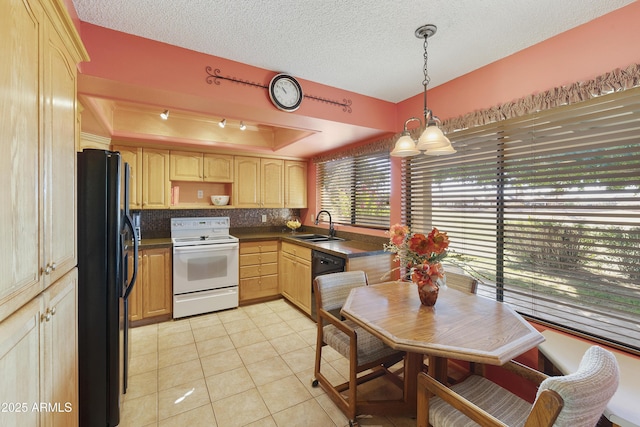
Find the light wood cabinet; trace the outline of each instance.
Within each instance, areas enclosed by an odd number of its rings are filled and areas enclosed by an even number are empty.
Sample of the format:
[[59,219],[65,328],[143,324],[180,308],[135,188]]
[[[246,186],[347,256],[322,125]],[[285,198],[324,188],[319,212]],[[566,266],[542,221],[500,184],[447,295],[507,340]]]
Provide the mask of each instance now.
[[258,242],[252,242],[240,243],[239,252],[240,256],[239,263],[239,275],[240,279],[239,290],[239,298],[241,303],[246,301],[263,299],[279,295],[278,278],[278,241],[262,241]]
[[307,162],[284,160],[284,198],[285,208],[307,208]]
[[39,124],[41,107],[39,99],[40,60],[43,13],[37,2],[10,0],[1,3],[0,8],[0,53],[3,63],[0,69],[0,90],[3,94],[0,104],[0,139],[6,155],[0,156],[0,178],[4,199],[0,206],[0,225],[3,236],[0,245],[0,320],[37,295],[45,286],[40,270],[45,264],[42,243],[44,236],[42,228],[43,220],[39,207],[45,196],[39,177],[39,171],[44,165]]
[[170,151],[170,181],[203,181],[203,154],[201,153],[177,151]]
[[[147,249],[139,251],[138,268],[138,277],[128,301],[129,305],[129,319],[134,327],[136,323],[147,324],[164,320],[171,317],[173,296],[172,285],[172,259],[171,248],[159,248],[157,249]],[[130,260],[129,272],[133,267]]]
[[164,150],[143,148],[143,165],[142,170],[143,194],[143,208],[148,209],[161,209],[170,207],[170,200],[171,186],[169,176],[169,150]]
[[261,176],[260,171],[260,159],[255,157],[249,157],[235,156],[234,161],[234,206],[242,208],[251,208],[260,207],[261,200],[260,195]]
[[[141,284],[143,280],[142,271],[142,251],[140,251],[138,255],[138,275],[133,289],[128,298],[128,313],[130,322],[135,322],[143,319],[142,298],[142,290],[143,286]],[[133,273],[133,262],[134,256],[128,258],[128,268],[129,276],[128,280],[130,281]]]
[[142,251],[142,302],[143,318],[155,317],[165,315],[171,315],[172,311],[172,280],[171,249],[149,249]]
[[0,208],[0,223],[4,233],[0,245],[0,321],[33,298],[73,268],[77,264],[76,243],[75,163],[77,134],[76,63],[86,58],[86,51],[68,31],[77,36],[70,22],[52,12],[59,4],[54,5],[49,2],[10,0],[0,3],[0,55],[5,66],[0,67],[0,90],[3,94],[0,104],[0,139],[7,155],[0,158],[0,181],[5,199]]
[[45,330],[42,335],[44,352],[43,359],[44,386],[43,399],[39,401],[60,405],[57,411],[43,412],[43,424],[55,426],[76,426],[78,413],[77,330],[76,324],[77,312],[77,269],[74,269],[44,293],[44,312],[40,315]]
[[[130,185],[129,189],[130,205],[130,209],[142,209],[142,175],[143,161],[142,148],[140,147],[113,145],[112,150],[120,152],[122,164],[121,169],[123,178],[124,180],[124,163],[128,163],[130,166]],[[121,196],[121,200],[124,201],[124,195],[122,192]]]
[[45,288],[57,280],[77,265],[76,241],[76,155],[75,146],[77,133],[76,94],[77,72],[76,63],[69,55],[64,41],[53,25],[46,25],[46,39],[44,69],[45,80],[43,85],[44,93],[44,185],[45,192],[44,205],[44,266]]
[[[0,388],[0,403],[14,405],[12,410],[0,412],[0,425],[28,426],[48,425],[63,426],[77,426],[78,393],[77,376],[77,329],[76,324],[77,302],[77,270],[74,269],[39,296],[33,299],[0,324],[0,377],[2,381]],[[57,405],[57,410],[39,411],[41,403]]]
[[282,295],[309,315],[311,315],[311,305],[312,301],[311,294],[311,249],[286,242],[282,242],[280,254],[280,273],[281,291]]
[[268,208],[280,208],[284,207],[284,161],[280,159],[261,159],[260,162],[261,181],[260,179],[261,197],[261,207]]
[[[77,337],[76,162],[76,148],[79,136],[76,92],[77,63],[89,58],[61,0],[5,0],[0,3],[0,55],[2,62],[0,69],[0,140],[6,155],[0,157],[0,183],[4,198],[0,206],[0,273],[0,403],[26,403],[25,412],[0,412],[0,425],[77,425]],[[38,411],[41,402],[53,405],[59,402],[61,412]],[[72,408],[64,407],[68,401]]]
[[2,382],[0,389],[0,402],[7,403],[13,403],[22,405],[13,411],[0,413],[0,421],[1,425],[22,426],[35,426],[40,425],[38,412],[32,411],[32,404],[41,401],[41,385],[44,381],[40,368],[40,338],[41,332],[40,315],[42,311],[42,298],[35,298],[0,324],[0,375]]
[[230,155],[226,155],[205,153],[203,159],[204,166],[203,167],[203,180],[207,182],[220,182],[229,183],[234,181],[234,157]]
[[238,207],[250,208],[253,207],[280,208],[284,207],[284,161],[280,159],[263,159],[255,157],[249,157],[235,156],[234,165],[234,205]]
[[177,181],[216,182],[224,183],[233,182],[234,177],[233,173],[234,157],[230,155],[225,155],[209,153],[188,152],[180,151],[170,151],[170,181]]

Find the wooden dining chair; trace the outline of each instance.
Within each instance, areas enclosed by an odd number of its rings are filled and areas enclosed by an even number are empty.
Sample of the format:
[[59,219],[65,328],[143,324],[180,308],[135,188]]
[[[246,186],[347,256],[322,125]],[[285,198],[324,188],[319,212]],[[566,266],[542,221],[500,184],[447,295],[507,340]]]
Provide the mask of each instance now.
[[454,267],[447,266],[445,268],[446,286],[465,292],[475,294],[477,290],[478,282],[476,279],[464,273],[465,272],[461,269]]
[[553,426],[562,427],[591,427],[596,425],[609,401],[617,389],[619,380],[619,371],[615,356],[610,352],[597,346],[592,346],[585,353],[576,372],[565,376],[549,377],[537,371],[513,361],[502,366],[529,380],[540,383],[535,401],[531,404],[485,378],[474,374],[463,382],[449,388],[425,374],[420,372],[418,379],[417,418],[417,427],[474,426],[514,426],[537,427]]
[[[342,319],[339,312],[352,288],[368,285],[366,274],[362,271],[353,271],[319,276],[314,280],[317,320],[317,337],[313,387],[321,386],[333,401],[348,418],[350,427],[357,425],[356,416],[370,405],[375,405],[375,401],[358,401],[357,389],[358,385],[387,374],[390,379],[402,389],[404,383],[394,374],[387,369],[401,361],[406,353],[394,350],[387,346],[380,340],[351,321]],[[322,350],[326,344],[349,360],[349,380],[334,386],[320,370],[323,363]],[[366,374],[358,376],[362,372],[368,370]]]

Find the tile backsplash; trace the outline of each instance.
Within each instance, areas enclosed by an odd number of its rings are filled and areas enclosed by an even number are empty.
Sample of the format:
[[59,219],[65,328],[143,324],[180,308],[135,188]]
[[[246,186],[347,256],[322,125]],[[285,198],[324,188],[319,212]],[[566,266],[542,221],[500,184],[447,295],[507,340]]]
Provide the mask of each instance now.
[[[283,226],[287,220],[293,217],[300,217],[300,209],[235,209],[195,209],[193,210],[183,209],[137,210],[132,210],[131,213],[140,213],[141,219],[141,232],[142,238],[166,238],[170,237],[170,222],[171,218],[187,217],[205,217],[228,216],[230,219],[230,224],[231,228],[251,227],[274,227]],[[267,222],[262,222],[262,215],[266,215]]]

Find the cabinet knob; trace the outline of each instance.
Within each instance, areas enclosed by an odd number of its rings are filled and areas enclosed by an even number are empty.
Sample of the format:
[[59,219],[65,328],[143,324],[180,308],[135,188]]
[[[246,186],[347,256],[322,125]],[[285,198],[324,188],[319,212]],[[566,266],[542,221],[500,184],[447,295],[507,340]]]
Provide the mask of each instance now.
[[58,265],[54,262],[55,263],[47,264],[43,270],[43,272],[45,275],[49,275],[51,272],[56,270],[57,266]]

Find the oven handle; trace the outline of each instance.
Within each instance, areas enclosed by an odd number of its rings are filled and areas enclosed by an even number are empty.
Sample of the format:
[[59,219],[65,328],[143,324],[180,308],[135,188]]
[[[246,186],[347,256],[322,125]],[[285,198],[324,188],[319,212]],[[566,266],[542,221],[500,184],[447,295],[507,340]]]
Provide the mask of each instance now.
[[226,243],[205,245],[187,246],[180,246],[178,247],[174,246],[174,253],[192,253],[213,252],[224,251],[230,249],[238,248],[239,244],[237,243]]

